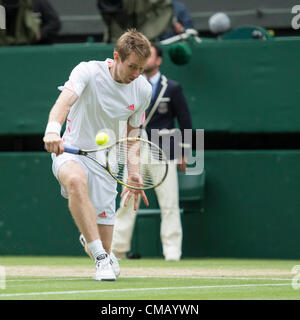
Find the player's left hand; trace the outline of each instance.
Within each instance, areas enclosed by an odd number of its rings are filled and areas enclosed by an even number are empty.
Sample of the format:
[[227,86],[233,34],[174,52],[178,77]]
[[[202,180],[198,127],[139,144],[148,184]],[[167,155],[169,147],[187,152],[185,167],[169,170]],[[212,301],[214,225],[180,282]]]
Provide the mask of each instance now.
[[[128,202],[133,195],[134,197],[134,210],[136,211],[138,209],[139,195],[141,196],[143,200],[147,207],[149,204],[149,203],[145,193],[144,190],[138,190],[126,187],[125,187],[121,194],[121,198],[122,197],[126,194],[127,194],[127,196],[125,200],[124,205],[126,207]],[[128,184],[135,185],[138,187],[143,185],[143,182],[141,176],[138,174],[132,174],[128,176]]]

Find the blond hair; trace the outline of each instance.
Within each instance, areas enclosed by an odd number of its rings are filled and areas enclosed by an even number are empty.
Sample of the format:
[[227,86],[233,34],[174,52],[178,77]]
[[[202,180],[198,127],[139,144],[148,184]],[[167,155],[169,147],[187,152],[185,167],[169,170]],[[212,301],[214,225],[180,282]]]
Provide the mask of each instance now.
[[123,33],[117,41],[114,50],[118,53],[120,57],[122,62],[133,52],[139,57],[142,59],[146,59],[150,57],[151,53],[151,45],[149,41],[146,36],[139,32],[135,29],[129,29],[124,33]]

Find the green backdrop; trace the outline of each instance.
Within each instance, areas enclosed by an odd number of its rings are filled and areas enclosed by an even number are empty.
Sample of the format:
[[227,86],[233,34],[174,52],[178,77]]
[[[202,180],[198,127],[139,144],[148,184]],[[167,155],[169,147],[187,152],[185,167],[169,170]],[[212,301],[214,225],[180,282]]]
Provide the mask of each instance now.
[[[298,227],[300,223],[299,208],[300,150],[251,150],[247,151],[229,150],[205,150],[205,170],[206,174],[204,203],[181,204],[184,209],[182,220],[184,230],[183,247],[183,256],[204,257],[239,257],[300,259]],[[256,133],[298,133],[300,126],[299,90],[298,77],[300,70],[298,55],[300,48],[300,38],[278,38],[268,41],[204,41],[199,44],[192,44],[193,55],[190,63],[184,66],[177,66],[171,63],[165,46],[162,72],[182,84],[193,116],[193,127],[203,129],[207,132]],[[78,241],[78,232],[68,210],[67,201],[60,196],[59,185],[52,174],[50,156],[43,152],[0,152],[0,254],[12,254],[77,255],[83,253]],[[49,112],[58,95],[57,86],[62,85],[75,65],[84,60],[112,58],[113,46],[104,44],[74,44],[35,47],[1,48],[0,53],[0,139],[16,134],[43,134]],[[161,256],[159,229],[160,220],[159,215],[138,217],[132,248],[143,256]]]
[[[191,43],[193,55],[191,60],[187,65],[179,66],[172,63],[168,56],[168,46],[164,46],[164,59],[162,70],[167,76],[180,82],[184,89],[193,117],[193,126],[208,131],[248,132],[299,132],[300,124],[300,113],[298,105],[298,99],[300,92],[298,81],[300,69],[298,54],[300,50],[300,37],[292,38],[277,38],[268,41],[250,40],[203,41],[202,43]],[[1,72],[0,85],[1,98],[0,103],[0,116],[2,123],[0,134],[35,133],[43,133],[47,120],[48,114],[59,93],[57,87],[64,84],[72,70],[78,62],[112,57],[113,46],[105,44],[72,44],[68,45],[38,46],[36,47],[0,48],[0,68]]]
[[[299,210],[300,206],[299,190],[300,172],[300,151],[205,151],[206,182],[203,209],[198,205],[199,211],[193,212],[183,205],[184,211],[182,219],[184,233],[183,242],[183,256],[188,257],[239,257],[300,259],[300,253],[298,247],[300,236],[299,230],[300,220]],[[36,151],[35,153],[1,153],[0,158],[1,192],[0,231],[0,254],[53,255],[79,255],[83,253],[78,241],[79,235],[68,209],[67,202],[60,194],[60,187],[52,174],[50,155]],[[133,239],[133,250],[144,256],[161,256],[161,247],[159,233],[160,216],[143,216],[137,217],[136,233]]]

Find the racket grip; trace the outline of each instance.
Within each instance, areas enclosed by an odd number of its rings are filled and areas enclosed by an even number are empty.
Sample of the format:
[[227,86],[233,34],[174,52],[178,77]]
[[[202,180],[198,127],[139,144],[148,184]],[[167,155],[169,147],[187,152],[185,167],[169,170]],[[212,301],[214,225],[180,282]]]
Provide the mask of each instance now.
[[76,148],[75,148],[64,146],[64,152],[65,152],[78,155],[80,153],[80,149]]

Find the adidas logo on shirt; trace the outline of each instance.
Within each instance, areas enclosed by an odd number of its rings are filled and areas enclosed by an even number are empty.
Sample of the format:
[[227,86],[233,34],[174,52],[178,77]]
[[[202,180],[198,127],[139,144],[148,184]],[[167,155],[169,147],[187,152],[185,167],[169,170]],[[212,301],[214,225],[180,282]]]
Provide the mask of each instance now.
[[131,111],[134,111],[134,104],[130,105],[125,108]]

